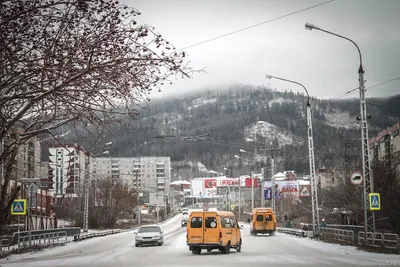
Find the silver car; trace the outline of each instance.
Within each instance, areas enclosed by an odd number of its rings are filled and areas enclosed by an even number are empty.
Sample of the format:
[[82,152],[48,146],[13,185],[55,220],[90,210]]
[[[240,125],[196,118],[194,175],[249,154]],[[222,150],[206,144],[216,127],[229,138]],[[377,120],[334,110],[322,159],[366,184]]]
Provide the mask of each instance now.
[[144,245],[157,245],[161,246],[163,245],[164,237],[163,231],[161,229],[158,225],[152,225],[148,226],[143,226],[138,229],[138,231],[134,231],[135,237],[135,246],[138,247]]

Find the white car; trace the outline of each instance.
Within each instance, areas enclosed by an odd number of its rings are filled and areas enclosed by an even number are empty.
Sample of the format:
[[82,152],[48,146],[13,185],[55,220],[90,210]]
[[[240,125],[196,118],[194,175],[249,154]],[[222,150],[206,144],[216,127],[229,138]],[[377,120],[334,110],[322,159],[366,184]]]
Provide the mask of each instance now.
[[159,226],[157,225],[148,225],[140,227],[137,231],[134,231],[135,237],[135,246],[138,247],[144,245],[157,245],[162,246],[164,241],[164,236],[163,232]]

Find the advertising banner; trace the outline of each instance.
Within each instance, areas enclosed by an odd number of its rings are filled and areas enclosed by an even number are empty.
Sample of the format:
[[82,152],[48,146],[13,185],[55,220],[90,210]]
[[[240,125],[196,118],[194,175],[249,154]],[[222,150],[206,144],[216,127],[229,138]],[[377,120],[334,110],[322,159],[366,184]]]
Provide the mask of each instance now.
[[[299,185],[298,181],[275,181],[275,194],[276,198],[299,198]],[[270,197],[265,199],[271,199],[271,191],[272,181],[266,181],[268,182],[264,182],[264,190],[268,192],[263,193],[265,197]]]
[[205,189],[210,188],[215,188],[217,185],[217,180],[212,178],[210,179],[204,179],[204,187]]
[[217,186],[221,187],[232,186],[237,186],[238,184],[238,179],[236,178],[232,178],[234,179],[219,179],[217,183]]
[[217,189],[215,188],[211,189],[203,189],[203,191],[199,192],[199,197],[202,198],[209,198],[216,197],[217,195]]
[[253,178],[253,183],[251,178],[246,178],[245,181],[245,187],[247,188],[251,188],[253,186],[254,188],[258,188],[258,180],[257,178]]

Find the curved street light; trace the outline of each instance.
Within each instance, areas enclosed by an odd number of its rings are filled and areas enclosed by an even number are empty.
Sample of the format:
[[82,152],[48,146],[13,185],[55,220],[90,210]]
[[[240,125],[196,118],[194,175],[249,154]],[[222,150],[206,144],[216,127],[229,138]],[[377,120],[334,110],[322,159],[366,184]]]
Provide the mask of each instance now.
[[270,75],[266,75],[266,79],[275,79],[280,80],[298,85],[302,87],[305,91],[307,95],[307,133],[308,137],[309,157],[309,166],[310,170],[311,182],[312,212],[312,216],[313,232],[314,238],[317,233],[317,228],[319,225],[319,219],[318,196],[318,192],[316,180],[315,165],[314,148],[312,122],[311,110],[310,97],[308,91],[304,85],[298,82],[291,80],[283,78]]
[[[358,52],[359,56],[359,65],[358,72],[360,103],[360,117],[357,118],[361,124],[362,155],[363,171],[363,188],[364,216],[364,232],[367,233],[369,229],[368,230],[368,226],[375,232],[375,218],[374,213],[375,212],[371,211],[371,216],[369,216],[369,193],[375,192],[374,191],[372,169],[371,170],[369,143],[367,117],[368,119],[367,110],[367,106],[365,96],[365,87],[364,72],[362,59],[362,55],[359,47],[354,41],[347,37],[325,30],[310,23],[306,23],[304,27],[308,30],[316,30],[321,31],[326,33],[348,41],[352,43],[356,48]],[[368,221],[371,220],[372,225],[368,225]],[[367,240],[367,236],[365,233],[365,245]]]

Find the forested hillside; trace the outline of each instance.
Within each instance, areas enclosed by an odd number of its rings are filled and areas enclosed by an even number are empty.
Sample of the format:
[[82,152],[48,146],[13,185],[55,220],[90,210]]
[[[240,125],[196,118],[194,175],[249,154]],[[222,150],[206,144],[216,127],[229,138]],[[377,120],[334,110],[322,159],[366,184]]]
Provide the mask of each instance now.
[[[273,91],[267,88],[248,85],[236,85],[224,90],[206,91],[188,94],[175,98],[152,101],[141,111],[140,119],[130,124],[129,128],[115,129],[114,133],[102,136],[104,142],[111,140],[115,143],[110,156],[170,156],[177,166],[185,166],[198,174],[197,162],[201,162],[207,168],[223,172],[224,166],[241,172],[248,171],[254,163],[254,156],[239,154],[240,148],[254,153],[256,147],[257,154],[270,157],[273,147],[278,170],[289,169],[302,173],[308,173],[308,158],[305,110],[306,106],[306,96],[288,91],[284,92]],[[357,120],[360,108],[358,99],[342,100],[344,99],[332,100],[311,99],[313,109],[316,167],[335,167],[341,169],[344,163],[344,147],[346,140],[350,139],[351,164],[356,168],[359,161],[360,132]],[[371,137],[400,120],[400,95],[385,99],[368,99],[368,113],[372,116],[369,121]],[[208,134],[207,138],[195,140],[180,140],[184,137],[194,136]],[[161,135],[170,135],[178,138],[160,139],[152,138]],[[66,135],[65,141],[74,142],[74,136]],[[84,144],[88,141],[80,139],[79,142]],[[234,155],[239,155],[239,159]],[[268,164],[267,160],[263,163]]]

